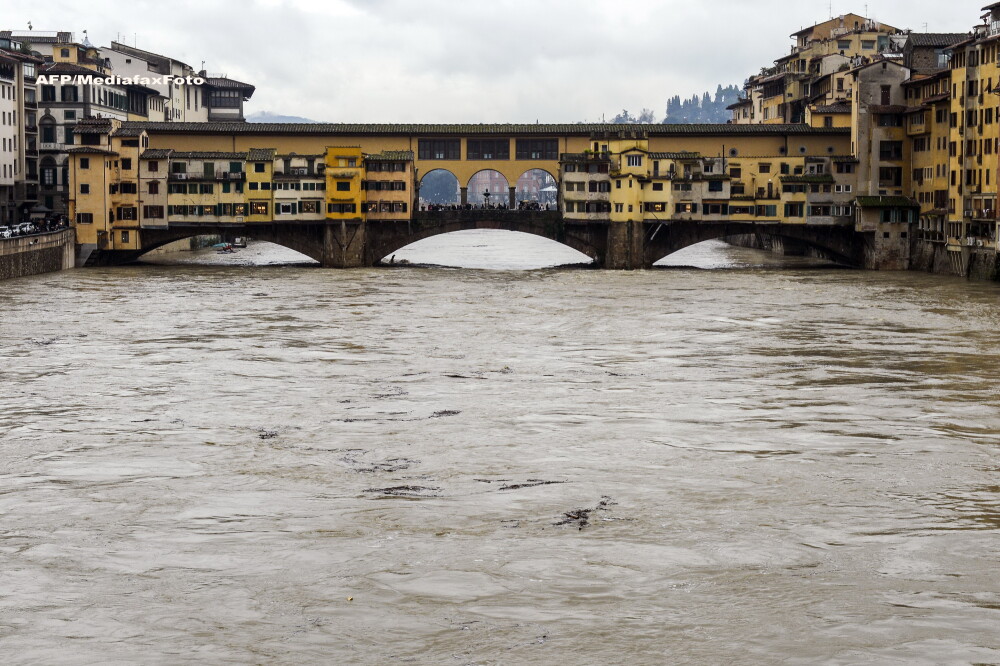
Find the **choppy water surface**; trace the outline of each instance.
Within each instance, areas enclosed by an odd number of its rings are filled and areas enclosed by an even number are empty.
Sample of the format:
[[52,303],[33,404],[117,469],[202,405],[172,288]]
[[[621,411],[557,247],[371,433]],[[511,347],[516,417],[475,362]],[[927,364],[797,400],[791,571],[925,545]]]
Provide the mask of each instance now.
[[5,663],[792,663],[1000,663],[1000,451],[998,397],[1000,290],[994,285],[921,275],[832,270],[713,244],[677,260],[730,269],[641,271],[396,269],[329,271],[300,266],[140,266],[67,272],[7,282],[0,289],[0,648]]

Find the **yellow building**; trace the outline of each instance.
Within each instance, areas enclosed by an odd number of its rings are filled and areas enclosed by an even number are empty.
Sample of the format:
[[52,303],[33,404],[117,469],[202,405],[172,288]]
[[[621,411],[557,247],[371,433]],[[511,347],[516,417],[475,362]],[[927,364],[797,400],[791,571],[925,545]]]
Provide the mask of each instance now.
[[413,151],[385,151],[380,153],[363,155],[364,177],[362,188],[366,198],[363,208],[366,220],[396,220],[405,221],[411,219],[410,214],[416,207],[415,177],[413,166]]
[[364,178],[363,169],[363,154],[360,146],[327,147],[325,154],[326,194],[326,219],[335,220],[361,220],[366,198],[362,186]]

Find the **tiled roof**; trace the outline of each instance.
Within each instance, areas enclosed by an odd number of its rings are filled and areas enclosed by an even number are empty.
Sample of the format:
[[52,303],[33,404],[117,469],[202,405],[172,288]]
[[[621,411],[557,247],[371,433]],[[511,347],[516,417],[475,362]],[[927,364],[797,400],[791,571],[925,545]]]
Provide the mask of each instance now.
[[74,127],[73,133],[78,135],[81,134],[109,134],[112,129],[111,123],[93,124],[81,122]]
[[212,151],[191,151],[185,152],[177,151],[173,151],[171,155],[172,159],[180,159],[203,160],[209,159],[228,160],[247,160],[247,153],[226,152]]
[[138,137],[142,135],[142,130],[138,128],[131,127],[129,128],[120,128],[112,132],[112,136],[117,137]]
[[274,158],[276,153],[276,149],[266,148],[255,148],[249,150],[248,157],[247,156],[248,161],[272,161]]
[[174,151],[167,149],[147,149],[141,154],[140,159],[152,159],[157,160],[164,159],[168,159]]
[[69,63],[56,63],[42,69],[41,74],[48,75],[66,74],[69,75],[82,75],[103,76],[96,69],[92,69]]
[[114,155],[118,155],[118,153],[107,149],[95,146],[80,146],[68,149],[64,152],[78,154],[93,154]]
[[412,151],[384,151],[377,154],[367,154],[364,156],[367,161],[411,161],[414,159],[414,155]]
[[864,208],[880,208],[895,207],[920,208],[919,204],[911,198],[899,196],[857,196],[856,201],[858,206]]
[[732,110],[746,106],[752,104],[752,101],[749,99],[739,99],[737,102],[726,107],[727,110]]
[[908,40],[914,47],[929,47],[942,48],[956,44],[968,38],[968,33],[910,33]]
[[595,132],[642,131],[651,136],[699,135],[703,136],[726,135],[845,135],[851,131],[847,128],[817,128],[802,124],[743,125],[733,124],[651,124],[647,125],[625,124],[364,124],[201,122],[195,123],[173,122],[130,122],[123,125],[140,127],[153,134],[212,134],[235,135],[251,134],[268,135],[304,135],[327,136],[385,135],[401,136],[454,134],[465,135],[558,135],[589,136]]
[[817,106],[813,113],[828,114],[851,113],[852,109],[851,104],[833,104],[833,105]]
[[255,90],[255,86],[225,77],[215,77],[211,78],[207,78],[206,83],[210,86],[216,88],[238,89],[249,90],[251,95],[252,95]]
[[700,157],[700,153],[696,152],[655,152],[653,153],[649,153],[649,158],[656,160],[672,160],[695,159]]

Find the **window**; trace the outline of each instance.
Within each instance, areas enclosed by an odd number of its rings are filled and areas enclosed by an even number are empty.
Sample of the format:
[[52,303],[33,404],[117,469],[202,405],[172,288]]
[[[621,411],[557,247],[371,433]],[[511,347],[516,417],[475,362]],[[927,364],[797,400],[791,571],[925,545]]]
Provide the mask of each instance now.
[[148,194],[159,194],[159,182],[152,181],[148,183]]
[[137,220],[137,209],[134,207],[119,207],[117,210],[117,215],[119,220]]
[[558,160],[558,139],[517,139],[516,159],[521,160]]
[[78,102],[78,88],[75,86],[62,86],[61,93],[61,102]]
[[719,180],[713,180],[708,182],[708,192],[723,192],[723,181]]
[[900,141],[880,141],[880,160],[899,160],[903,158],[903,143]]
[[264,173],[265,171],[265,164],[263,163],[255,163],[254,166],[254,171],[257,173]]
[[784,207],[784,214],[786,218],[795,217],[803,217],[803,211],[804,205],[801,203],[786,203]]
[[457,160],[461,159],[461,141],[458,139],[418,139],[418,158],[424,160]]
[[93,213],[76,213],[76,224],[93,224]]
[[351,187],[350,181],[336,181],[336,190],[341,192],[346,191],[350,191]]
[[294,203],[281,203],[277,205],[278,210],[276,212],[282,215],[289,215],[295,213],[295,207],[296,207]]
[[766,174],[771,172],[771,165],[768,163],[759,163],[759,173]]
[[470,140],[467,141],[467,153],[466,158],[469,160],[510,160],[510,139],[482,140]]
[[201,184],[199,192],[201,194],[214,194],[214,184]]
[[143,214],[144,218],[151,219],[162,219],[164,216],[164,206],[147,206],[149,205],[143,207]]
[[675,203],[675,213],[682,214],[693,214],[698,212],[698,204],[692,203]]
[[643,155],[627,155],[627,166],[632,167],[641,167],[643,163]]
[[250,215],[268,215],[269,209],[269,204],[266,202],[250,202]]
[[90,185],[88,184],[81,184],[80,187],[80,194],[89,194],[90,192]]
[[55,86],[49,85],[43,85],[41,92],[41,98],[43,102],[52,102],[56,101],[56,97]]
[[89,169],[90,167],[90,159],[88,158],[80,158],[79,163],[79,168],[82,169]]
[[652,184],[652,190],[655,191],[663,191],[664,187],[662,182],[657,182]]
[[138,192],[137,184],[133,182],[123,182],[120,186],[120,192],[123,194],[137,194]]

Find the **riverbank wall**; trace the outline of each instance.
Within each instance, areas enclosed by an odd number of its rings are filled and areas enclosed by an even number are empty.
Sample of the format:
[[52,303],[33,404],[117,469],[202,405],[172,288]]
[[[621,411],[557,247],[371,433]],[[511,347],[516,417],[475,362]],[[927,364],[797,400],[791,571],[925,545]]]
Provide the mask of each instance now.
[[[1000,256],[993,248],[963,247],[958,250],[949,250],[944,242],[915,239],[911,242],[909,270],[960,277],[965,277],[971,280],[1000,281]],[[797,244],[791,245],[782,239],[769,237],[765,235],[749,235],[730,236],[723,240],[735,246],[768,251],[784,256],[819,256],[808,247]]]
[[10,279],[44,273],[59,271],[75,267],[75,233],[73,229],[66,229],[55,232],[0,240],[0,280]]

